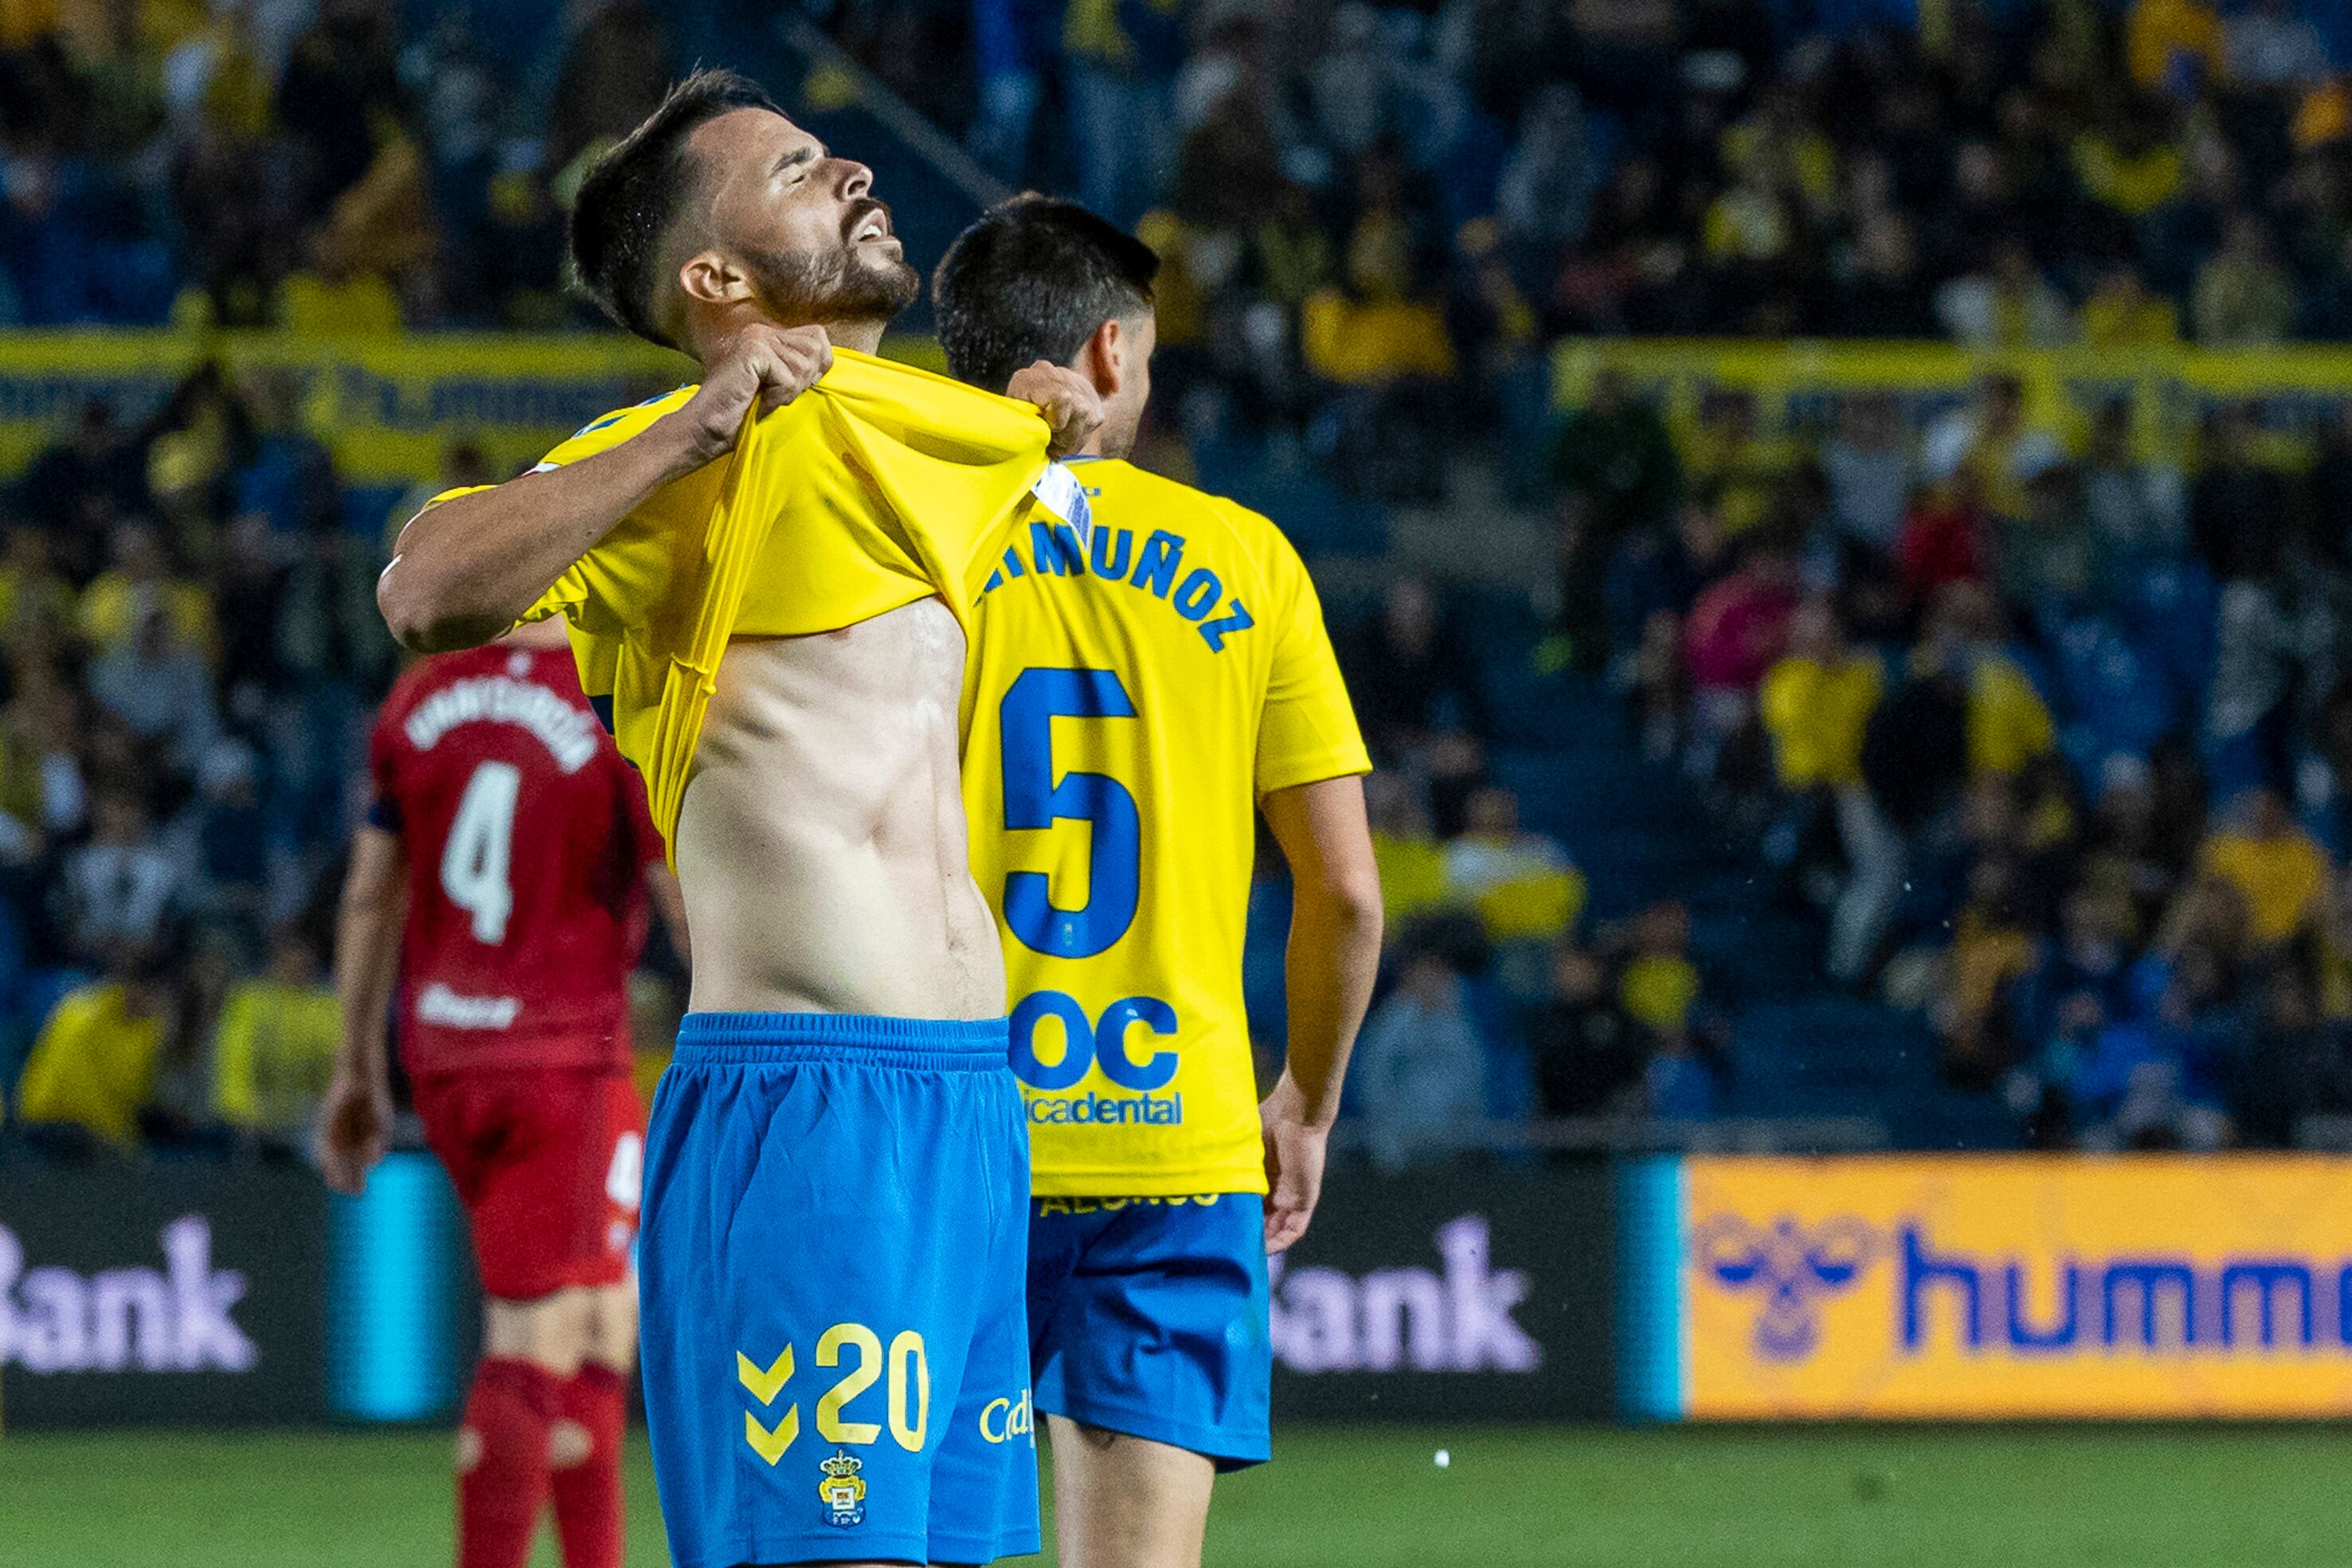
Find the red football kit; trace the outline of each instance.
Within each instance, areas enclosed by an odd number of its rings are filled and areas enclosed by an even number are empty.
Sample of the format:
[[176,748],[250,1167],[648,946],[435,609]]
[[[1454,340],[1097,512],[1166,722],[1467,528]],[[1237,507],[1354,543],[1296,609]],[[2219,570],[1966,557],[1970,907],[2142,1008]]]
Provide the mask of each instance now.
[[643,875],[663,854],[638,777],[620,756],[582,691],[568,653],[491,647],[431,658],[405,674],[384,702],[371,741],[372,823],[404,837],[410,890],[395,1005],[398,1039],[429,1145],[446,1164],[471,1217],[485,1291],[506,1300],[531,1300],[565,1286],[615,1283],[625,1279],[636,1218],[644,1114],[631,1082],[626,983],[644,929]]

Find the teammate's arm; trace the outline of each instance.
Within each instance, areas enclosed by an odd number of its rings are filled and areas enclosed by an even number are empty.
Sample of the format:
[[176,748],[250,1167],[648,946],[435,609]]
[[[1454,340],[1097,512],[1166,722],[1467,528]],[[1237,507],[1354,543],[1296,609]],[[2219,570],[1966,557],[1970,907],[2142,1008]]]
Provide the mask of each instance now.
[[1282,1076],[1261,1107],[1269,1186],[1265,1213],[1265,1247],[1270,1254],[1285,1249],[1304,1236],[1319,1197],[1328,1134],[1337,1118],[1348,1058],[1366,1013],[1377,975],[1382,931],[1382,903],[1360,778],[1346,776],[1276,790],[1262,798],[1261,809],[1290,868],[1294,904],[1286,958],[1289,1042]]
[[662,486],[731,451],[756,401],[761,411],[786,404],[814,382],[832,365],[831,349],[822,327],[784,329],[760,325],[746,329],[707,366],[706,379],[687,403],[606,451],[503,485],[457,497],[423,511],[404,527],[377,588],[378,604],[395,639],[411,650],[428,653],[477,645],[504,633],[586,552]]
[[368,1173],[388,1149],[393,1116],[389,1081],[387,1023],[408,899],[406,852],[401,835],[366,824],[357,833],[339,907],[334,956],[335,982],[341,1011],[341,1040],[334,1073],[321,1107],[313,1152],[326,1182],[338,1191],[355,1194],[363,1188]]

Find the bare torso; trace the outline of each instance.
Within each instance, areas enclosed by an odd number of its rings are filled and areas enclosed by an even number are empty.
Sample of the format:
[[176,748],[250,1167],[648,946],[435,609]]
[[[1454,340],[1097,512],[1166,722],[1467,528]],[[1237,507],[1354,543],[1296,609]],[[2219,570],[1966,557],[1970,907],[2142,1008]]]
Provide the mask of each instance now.
[[835,1012],[926,1019],[975,1019],[1002,1015],[1006,987],[993,920],[971,875],[959,777],[958,712],[966,646],[953,615],[937,600],[923,600],[838,632],[805,637],[740,640],[729,646],[702,730],[677,828],[677,862],[694,946],[692,1005],[697,1010]]

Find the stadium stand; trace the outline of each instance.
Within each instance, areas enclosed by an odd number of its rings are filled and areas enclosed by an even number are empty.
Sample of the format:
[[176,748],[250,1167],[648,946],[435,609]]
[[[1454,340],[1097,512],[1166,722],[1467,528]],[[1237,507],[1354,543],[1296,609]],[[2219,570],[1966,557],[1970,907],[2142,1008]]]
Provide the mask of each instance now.
[[[2335,5],[1687,4],[870,3],[822,8],[823,47],[709,4],[31,4],[0,5],[0,327],[269,333],[263,355],[202,357],[163,398],[95,398],[15,451],[0,556],[0,1076],[13,1143],[60,1156],[121,1144],[199,1155],[289,1145],[300,1097],[219,1082],[226,1028],[249,1079],[257,1006],[298,1015],[342,837],[355,743],[394,665],[368,591],[388,526],[441,479],[499,476],[462,429],[404,472],[349,473],[279,364],[348,365],[364,342],[499,329],[606,341],[560,278],[562,209],[584,162],[692,59],[751,68],[878,176],[926,259],[995,187],[1065,190],[1133,225],[1162,252],[1160,400],[1143,457],[1274,515],[1315,563],[1385,778],[1373,792],[1396,936],[1374,1058],[1476,1076],[1434,1134],[1362,1103],[1366,1147],[1400,1164],[1453,1146],[1715,1142],[1928,1147],[2284,1145],[2352,1113],[2352,687],[2343,678],[2352,524],[2352,371],[2325,344],[2352,340],[2352,12]],[[982,185],[908,142],[902,109],[964,147]],[[0,421],[23,436],[46,371],[16,358]],[[1279,967],[1256,955],[1251,992],[1276,1050]]]

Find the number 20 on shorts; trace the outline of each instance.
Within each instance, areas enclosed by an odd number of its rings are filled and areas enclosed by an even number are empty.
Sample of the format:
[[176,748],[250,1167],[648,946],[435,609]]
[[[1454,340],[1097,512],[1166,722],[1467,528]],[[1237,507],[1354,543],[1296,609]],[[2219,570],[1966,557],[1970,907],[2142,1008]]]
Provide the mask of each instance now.
[[[868,1447],[881,1440],[886,1422],[891,1440],[908,1452],[921,1452],[927,1439],[930,1389],[926,1352],[921,1333],[908,1329],[896,1335],[886,1352],[878,1333],[863,1323],[843,1322],[827,1328],[815,1343],[814,1366],[839,1374],[816,1401],[814,1416],[817,1436],[827,1445]],[[777,1406],[795,1371],[795,1348],[789,1343],[764,1366],[739,1350],[736,1358],[738,1383],[763,1409],[745,1411],[745,1440],[768,1465],[774,1465],[798,1437],[802,1415],[797,1400]],[[885,1382],[883,1422],[860,1417],[874,1415],[870,1403],[853,1413],[852,1407],[878,1382]]]

